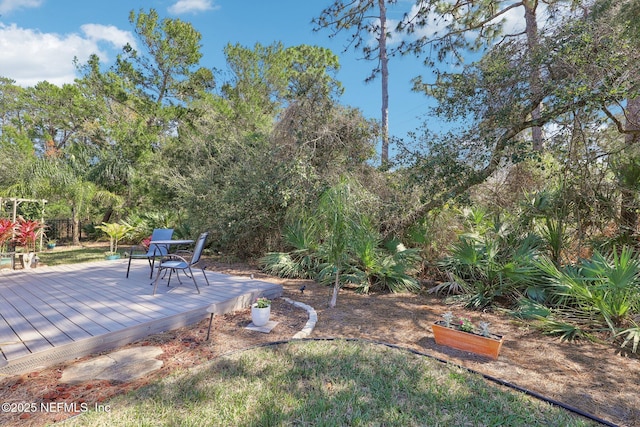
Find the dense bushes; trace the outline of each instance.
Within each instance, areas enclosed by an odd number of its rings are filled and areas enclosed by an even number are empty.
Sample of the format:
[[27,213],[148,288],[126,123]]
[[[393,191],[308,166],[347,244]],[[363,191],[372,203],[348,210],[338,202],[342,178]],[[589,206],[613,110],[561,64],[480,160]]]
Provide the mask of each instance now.
[[450,253],[440,261],[439,265],[451,279],[435,287],[433,291],[453,290],[466,305],[476,309],[500,306],[511,309],[515,315],[535,320],[542,330],[568,340],[580,338],[617,340],[635,352],[640,341],[640,328],[637,323],[640,313],[640,264],[637,253],[630,247],[615,248],[606,254],[596,251],[589,258],[562,265],[558,263],[559,246],[551,245],[548,238],[534,234],[521,235],[513,225],[490,219],[481,212],[468,211],[466,216],[468,227],[450,248]]
[[326,284],[334,283],[336,287],[348,284],[360,292],[368,292],[372,290],[389,290],[394,292],[417,291],[419,287],[415,274],[420,263],[419,252],[415,249],[407,249],[401,243],[393,241],[385,242],[366,211],[366,200],[372,196],[356,183],[343,180],[339,184],[326,190],[319,199],[315,207],[311,210],[301,212],[292,219],[285,228],[284,238],[291,250],[284,252],[266,254],[260,261],[265,271],[284,277],[311,278]]

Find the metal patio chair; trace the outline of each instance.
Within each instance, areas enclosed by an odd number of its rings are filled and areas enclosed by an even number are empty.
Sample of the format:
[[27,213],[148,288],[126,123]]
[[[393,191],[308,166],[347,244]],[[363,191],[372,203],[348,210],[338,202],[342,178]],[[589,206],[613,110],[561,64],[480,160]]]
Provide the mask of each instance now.
[[190,260],[179,254],[184,252],[178,252],[167,255],[161,259],[158,268],[154,285],[153,295],[155,295],[160,277],[162,271],[169,271],[167,286],[169,286],[172,275],[174,271],[178,277],[179,282],[182,283],[178,275],[181,270],[187,277],[192,279],[198,293],[199,295],[200,291],[198,285],[193,274],[192,267],[199,267],[205,278],[207,285],[210,285],[204,269],[207,267],[198,266],[209,232],[205,232],[200,235],[195,243],[194,249],[192,253],[190,253]]
[[174,230],[169,228],[158,228],[153,230],[148,250],[145,252],[140,252],[141,245],[136,246],[132,246],[130,253],[129,258],[126,276],[128,278],[132,259],[146,259],[148,262],[151,270],[150,274],[150,278],[152,278],[156,258],[160,258],[168,254],[168,248],[165,246],[152,244],[154,241],[165,240],[171,240]]

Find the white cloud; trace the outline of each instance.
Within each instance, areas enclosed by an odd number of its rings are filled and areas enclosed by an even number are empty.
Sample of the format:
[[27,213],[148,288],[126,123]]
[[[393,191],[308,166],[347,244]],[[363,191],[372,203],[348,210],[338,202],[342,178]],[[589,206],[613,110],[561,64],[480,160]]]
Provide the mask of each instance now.
[[96,42],[105,41],[113,45],[113,48],[120,49],[128,43],[131,46],[135,49],[137,48],[135,40],[131,32],[121,30],[114,26],[107,26],[99,24],[85,24],[80,27],[89,40]]
[[85,62],[91,54],[97,54],[103,61],[108,55],[98,47],[98,40],[105,40],[116,44],[118,32],[107,31],[100,37],[84,28],[85,33],[90,34],[89,38],[84,38],[77,34],[62,35],[53,33],[44,33],[31,29],[19,28],[16,24],[6,25],[0,23],[0,75],[15,80],[18,85],[25,86],[33,86],[44,79],[53,84],[60,85],[67,83],[72,83],[77,74],[73,61],[76,56],[81,63]]
[[44,0],[0,0],[0,14],[5,14],[17,9],[24,8],[33,8],[41,6]]
[[209,10],[214,10],[219,8],[219,6],[215,5],[213,0],[179,0],[167,9],[172,14],[181,14],[201,12]]

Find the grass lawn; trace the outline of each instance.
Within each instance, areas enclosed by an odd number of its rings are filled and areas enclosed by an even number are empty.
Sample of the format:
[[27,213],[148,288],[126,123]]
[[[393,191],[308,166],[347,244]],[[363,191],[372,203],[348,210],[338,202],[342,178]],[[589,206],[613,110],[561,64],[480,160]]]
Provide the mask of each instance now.
[[109,250],[108,245],[104,247],[99,246],[67,249],[63,248],[57,248],[56,250],[39,252],[38,256],[43,264],[50,266],[65,264],[105,260],[105,252]]
[[194,426],[270,426],[293,425],[336,426],[589,426],[597,424],[523,394],[488,383],[480,377],[459,368],[402,350],[370,343],[338,340],[334,341],[300,341],[240,351],[214,360],[193,370],[176,374],[108,402],[110,411],[85,413],[65,424],[76,426],[148,425]]

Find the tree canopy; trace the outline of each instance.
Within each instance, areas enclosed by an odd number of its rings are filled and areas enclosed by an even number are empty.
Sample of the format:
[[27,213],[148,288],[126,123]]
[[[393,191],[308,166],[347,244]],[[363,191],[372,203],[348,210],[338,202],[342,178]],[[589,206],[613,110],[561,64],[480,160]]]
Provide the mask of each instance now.
[[[23,89],[7,77],[0,80],[0,181],[3,193],[25,191],[24,197],[58,198],[61,212],[74,210],[94,223],[155,211],[166,217],[167,206],[186,229],[210,229],[218,250],[252,257],[287,245],[281,237],[287,218],[318,203],[320,195],[346,175],[375,195],[378,205],[371,215],[385,239],[402,238],[448,203],[471,203],[477,188],[511,173],[516,164],[555,163],[547,170],[563,170],[563,184],[586,188],[596,173],[603,185],[590,188],[591,197],[614,205],[616,196],[633,194],[625,203],[627,213],[635,210],[635,163],[621,158],[635,159],[637,94],[638,32],[633,18],[638,1],[559,1],[545,2],[468,1],[447,2],[417,1],[394,27],[390,54],[416,55],[432,67],[438,59],[456,67],[440,67],[434,80],[425,74],[412,80],[414,90],[438,101],[430,117],[455,124],[448,133],[433,134],[428,120],[412,140],[403,141],[387,172],[374,168],[375,140],[384,131],[354,108],[339,103],[343,88],[336,76],[340,66],[337,55],[323,47],[303,45],[287,47],[278,42],[248,46],[228,44],[224,50],[228,75],[201,66],[201,36],[189,22],[161,17],[155,10],[131,12],[129,18],[137,38],[139,49],[127,44],[113,66],[104,66],[96,56],[77,66],[81,76],[74,83],[58,87],[45,82]],[[381,7],[404,7],[397,2],[333,3],[316,19],[315,26],[351,31],[354,43],[372,58],[381,56],[380,45],[367,45],[370,35],[387,36],[380,26]],[[520,34],[507,29],[502,18],[517,8],[529,17]],[[39,169],[57,177],[46,185],[22,185],[40,180]],[[473,51],[472,62],[456,61]],[[543,137],[543,151],[535,142]],[[78,194],[73,188],[92,189]]]

